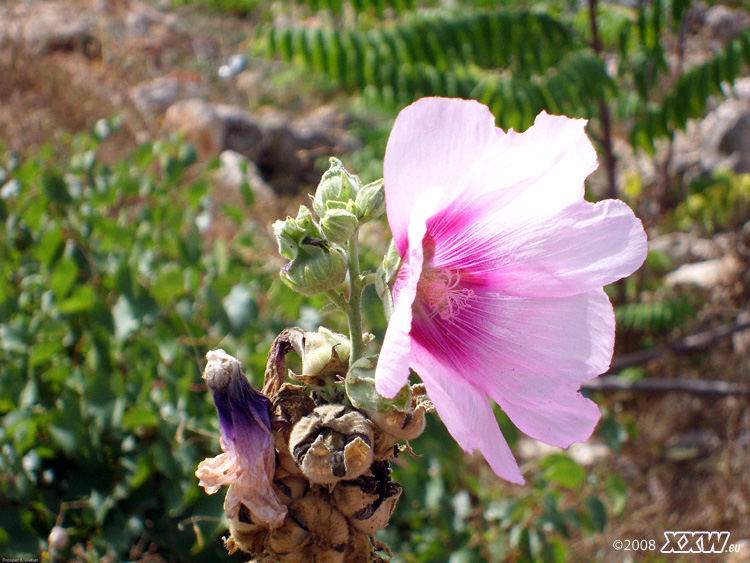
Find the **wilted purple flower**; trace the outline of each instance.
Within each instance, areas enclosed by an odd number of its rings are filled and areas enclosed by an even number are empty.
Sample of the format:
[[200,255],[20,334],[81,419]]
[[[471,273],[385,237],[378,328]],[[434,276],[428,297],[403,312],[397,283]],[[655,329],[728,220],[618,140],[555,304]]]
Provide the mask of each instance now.
[[242,371],[239,362],[222,350],[214,350],[207,353],[207,363],[203,377],[213,392],[220,423],[220,443],[223,453],[200,463],[196,472],[200,485],[210,494],[216,493],[223,484],[229,486],[224,505],[225,512],[230,519],[238,513],[240,503],[246,505],[253,517],[254,522],[275,528],[281,525],[286,514],[286,507],[280,503],[273,489],[272,484],[275,468],[275,452],[272,441],[269,412],[270,402],[264,395],[252,388]]
[[601,415],[596,404],[579,393],[581,383],[607,370],[613,354],[615,321],[612,306],[602,287],[634,272],[643,262],[647,252],[646,235],[639,220],[625,203],[611,199],[594,204],[584,201],[584,179],[597,167],[596,152],[584,132],[585,121],[541,113],[528,131],[520,133],[498,129],[488,108],[474,101],[426,97],[403,110],[397,118],[388,142],[384,166],[387,217],[403,264],[393,287],[394,308],[376,369],[376,389],[391,398],[405,385],[411,367],[423,378],[429,396],[451,434],[467,453],[479,449],[498,476],[522,484],[521,472],[497,424],[489,399],[496,401],[521,431],[543,442],[562,447],[588,439]]

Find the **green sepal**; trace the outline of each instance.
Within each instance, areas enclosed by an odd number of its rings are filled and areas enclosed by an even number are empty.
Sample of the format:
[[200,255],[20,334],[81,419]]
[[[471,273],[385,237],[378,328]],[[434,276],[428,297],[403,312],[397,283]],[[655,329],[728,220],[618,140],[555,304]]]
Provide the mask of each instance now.
[[407,383],[392,400],[384,398],[377,393],[375,386],[375,366],[378,359],[374,356],[359,358],[350,368],[345,381],[346,392],[353,406],[358,409],[364,410],[386,412],[394,410],[407,413],[411,408],[412,404],[410,387]]

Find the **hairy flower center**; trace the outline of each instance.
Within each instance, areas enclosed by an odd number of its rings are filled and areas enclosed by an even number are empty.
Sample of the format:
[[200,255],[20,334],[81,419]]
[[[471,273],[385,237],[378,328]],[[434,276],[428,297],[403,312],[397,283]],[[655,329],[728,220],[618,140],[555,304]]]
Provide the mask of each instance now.
[[429,318],[439,315],[443,320],[452,320],[466,307],[470,307],[469,300],[475,296],[472,289],[460,287],[461,276],[458,271],[437,269],[425,269],[417,285],[417,297],[424,305]]

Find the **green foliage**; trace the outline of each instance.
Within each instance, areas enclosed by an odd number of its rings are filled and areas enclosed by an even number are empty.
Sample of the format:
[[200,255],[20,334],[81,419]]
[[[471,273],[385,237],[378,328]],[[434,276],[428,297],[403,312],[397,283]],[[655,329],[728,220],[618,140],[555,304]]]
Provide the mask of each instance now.
[[[684,32],[691,6],[690,0],[661,0],[638,3],[632,7],[614,3],[596,4],[598,46],[594,49],[589,7],[550,4],[522,10],[520,2],[501,8],[485,2],[462,2],[458,8],[426,10],[415,2],[313,0],[303,3],[312,14],[341,16],[349,5],[354,14],[369,13],[370,17],[318,18],[314,26],[301,24],[290,26],[267,25],[259,28],[253,50],[268,57],[277,57],[323,75],[331,83],[348,92],[364,94],[368,100],[395,110],[423,96],[436,95],[475,98],[489,105],[501,126],[525,130],[541,110],[597,120],[607,106],[624,134],[628,135],[633,146],[653,152],[656,139],[671,137],[676,129],[684,128],[687,119],[702,116],[710,96],[719,95],[750,65],[750,31],[745,30],[704,64],[687,69],[681,59],[669,60],[664,49],[665,38],[675,43]],[[598,126],[592,132],[596,137],[608,134]],[[618,61],[605,68],[604,60]]]
[[686,230],[697,224],[709,235],[719,231],[734,229],[742,225],[750,214],[750,174],[742,174],[738,175],[728,170],[719,170],[711,175],[694,181],[689,188],[687,197],[678,206],[666,221],[677,228]]
[[338,86],[351,92],[361,92],[392,108],[402,107],[423,96],[444,95],[478,99],[490,105],[499,121],[506,127],[526,128],[542,109],[574,115],[588,115],[592,103],[613,88],[600,60],[581,49],[570,28],[551,14],[543,11],[495,10],[489,11],[418,13],[409,15],[393,23],[384,23],[366,30],[335,27],[282,27],[270,25],[260,29],[255,46],[256,51],[269,57],[277,56],[324,74]]
[[[205,351],[223,345],[243,359],[249,373],[261,374],[271,337],[299,315],[300,299],[280,285],[274,272],[247,265],[241,256],[251,252],[272,255],[271,244],[255,235],[250,224],[235,224],[232,237],[207,237],[207,227],[219,210],[213,205],[208,177],[191,171],[196,152],[190,146],[168,140],[142,146],[127,159],[107,165],[97,157],[98,137],[79,136],[72,140],[72,154],[60,166],[44,151],[26,161],[2,154],[0,205],[0,366],[0,553],[14,556],[39,554],[58,515],[65,512],[61,525],[69,530],[71,545],[86,544],[100,556],[110,551],[120,561],[138,558],[137,545],[181,561],[227,560],[217,534],[221,531],[222,495],[209,497],[198,487],[194,472],[199,460],[219,453],[215,408],[199,377]],[[284,310],[274,310],[260,298],[261,286],[273,302],[283,303]],[[188,517],[211,517],[197,522],[198,530],[178,525]],[[101,123],[96,129],[103,138],[113,124]],[[224,215],[242,218],[241,209]]]
[[[626,492],[624,483],[616,476],[596,477],[565,453],[555,453],[524,464],[527,485],[521,489],[502,489],[487,467],[474,467],[465,471],[466,458],[439,420],[430,416],[426,432],[414,443],[425,456],[409,459],[408,463],[394,469],[394,478],[403,484],[404,492],[389,527],[381,532],[381,537],[393,550],[395,563],[409,563],[497,561],[530,561],[563,562],[571,559],[567,546],[571,539],[598,534],[604,529],[610,516],[620,516],[625,506]],[[500,413],[499,418],[503,432],[511,446],[515,446],[517,431],[505,416]],[[611,418],[610,433],[622,432],[622,427]]]
[[669,296],[649,302],[635,302],[621,305],[616,308],[616,319],[618,326],[624,329],[644,332],[649,331],[659,333],[668,331],[681,325],[687,320],[694,317],[696,310],[690,295]]
[[249,15],[262,4],[262,0],[171,0],[171,5],[176,6],[198,4],[203,5],[212,9],[223,12],[240,15]]

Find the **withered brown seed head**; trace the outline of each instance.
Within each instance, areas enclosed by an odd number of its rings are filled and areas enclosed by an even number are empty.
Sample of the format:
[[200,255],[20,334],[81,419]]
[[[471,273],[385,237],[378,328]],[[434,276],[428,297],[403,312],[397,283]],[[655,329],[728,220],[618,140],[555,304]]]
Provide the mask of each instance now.
[[392,480],[389,475],[390,471],[387,462],[374,462],[371,470],[354,480],[340,482],[332,492],[333,503],[347,518],[350,524],[355,530],[371,535],[386,526],[388,522],[402,491],[401,486]]
[[289,437],[289,450],[304,474],[311,482],[319,484],[331,484],[343,479],[354,479],[366,471],[373,461],[373,429],[371,421],[357,411],[351,411],[340,405],[325,405],[317,407],[310,415],[304,417],[295,424]]

